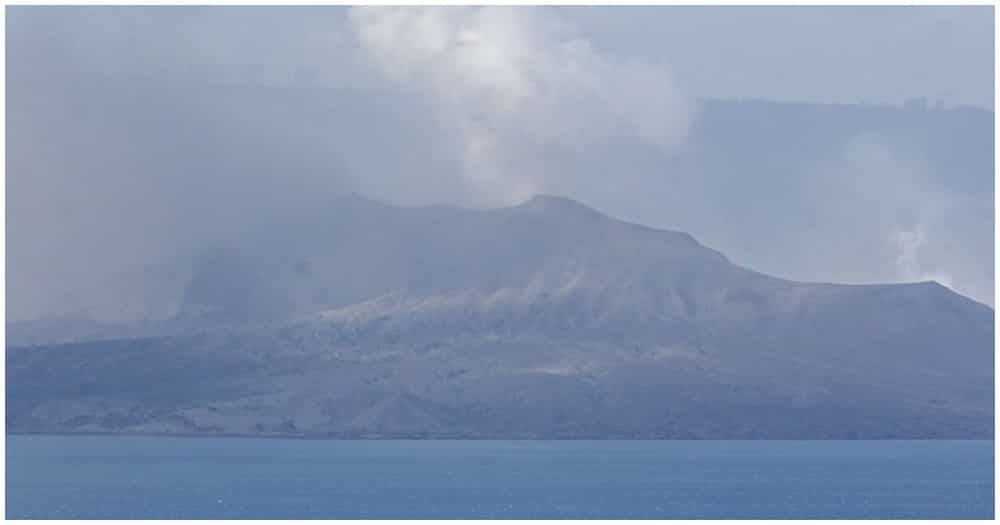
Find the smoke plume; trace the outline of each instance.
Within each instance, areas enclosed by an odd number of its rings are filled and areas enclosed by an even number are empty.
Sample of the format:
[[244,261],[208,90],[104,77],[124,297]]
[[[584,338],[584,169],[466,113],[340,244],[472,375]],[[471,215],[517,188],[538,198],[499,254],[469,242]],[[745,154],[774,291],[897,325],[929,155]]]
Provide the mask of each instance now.
[[541,147],[581,151],[616,137],[628,137],[668,153],[684,141],[692,119],[692,105],[680,94],[666,66],[637,61],[616,61],[602,54],[554,12],[546,10],[487,7],[465,8],[375,8],[353,8],[350,18],[359,42],[385,78],[431,99],[441,123],[456,136],[463,180],[480,204],[511,204],[548,189],[552,182],[543,166],[517,161],[525,150]]

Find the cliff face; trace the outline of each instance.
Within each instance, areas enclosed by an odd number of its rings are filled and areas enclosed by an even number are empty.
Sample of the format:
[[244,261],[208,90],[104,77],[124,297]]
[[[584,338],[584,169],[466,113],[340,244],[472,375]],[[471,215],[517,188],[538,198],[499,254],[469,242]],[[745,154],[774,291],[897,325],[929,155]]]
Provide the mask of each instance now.
[[622,223],[565,198],[539,197],[514,208],[478,211],[444,207],[396,208],[357,198],[340,199],[323,212],[218,250],[195,266],[181,314],[167,337],[10,348],[7,353],[8,431],[227,434],[398,437],[552,437],[766,438],[991,437],[993,433],[993,311],[934,283],[858,286],[788,282],[742,268],[685,234]]

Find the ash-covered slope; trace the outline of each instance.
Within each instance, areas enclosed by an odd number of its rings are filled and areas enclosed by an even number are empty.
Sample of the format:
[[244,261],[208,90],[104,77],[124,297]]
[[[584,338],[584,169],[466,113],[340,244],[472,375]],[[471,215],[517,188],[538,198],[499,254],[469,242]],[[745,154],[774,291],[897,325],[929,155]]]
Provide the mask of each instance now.
[[593,279],[617,279],[636,271],[678,269],[681,265],[705,262],[725,263],[724,256],[702,246],[687,234],[655,230],[614,220],[573,201],[555,197],[537,197],[519,206],[490,210],[473,210],[449,207],[398,208],[355,197],[335,200],[329,207],[274,226],[272,231],[254,231],[251,237],[216,250],[199,263],[183,300],[188,311],[215,312],[221,319],[272,320],[350,305],[402,290],[410,294],[424,295],[456,290],[490,290],[525,287],[542,273],[550,280],[559,276],[552,272],[590,271]]
[[566,198],[538,197],[520,206],[494,210],[468,210],[446,207],[396,208],[357,198],[343,198],[321,213],[308,214],[214,253],[199,265],[185,295],[185,314],[240,327],[167,338],[10,349],[7,356],[8,428],[13,431],[214,433],[329,436],[809,438],[884,437],[987,437],[993,435],[993,311],[934,283],[864,286],[794,283],[743,269],[687,235],[619,222]]

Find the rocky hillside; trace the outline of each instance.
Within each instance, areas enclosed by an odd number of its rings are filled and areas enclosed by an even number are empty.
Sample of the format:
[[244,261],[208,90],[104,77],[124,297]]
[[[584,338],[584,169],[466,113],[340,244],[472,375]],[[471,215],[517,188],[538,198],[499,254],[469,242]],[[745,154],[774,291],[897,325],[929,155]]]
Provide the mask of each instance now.
[[658,230],[621,222],[565,198],[537,197],[519,206],[491,211],[445,207],[397,208],[358,198],[339,198],[321,213],[311,212],[210,253],[196,265],[174,328],[160,326],[153,337],[7,348],[7,422],[9,431],[291,435],[343,437],[722,438],[989,437],[993,435],[993,311],[934,283],[858,286],[790,282],[744,269],[683,233]]

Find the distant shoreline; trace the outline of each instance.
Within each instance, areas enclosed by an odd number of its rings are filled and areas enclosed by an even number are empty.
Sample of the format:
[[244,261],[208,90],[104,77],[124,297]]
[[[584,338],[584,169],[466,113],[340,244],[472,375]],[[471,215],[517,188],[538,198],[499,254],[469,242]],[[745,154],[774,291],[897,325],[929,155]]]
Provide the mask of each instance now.
[[808,441],[812,442],[885,441],[994,441],[994,438],[961,437],[949,438],[923,438],[919,437],[899,438],[862,438],[858,439],[822,438],[745,438],[737,439],[715,438],[698,438],[612,437],[557,437],[553,438],[533,437],[463,437],[449,436],[427,437],[383,436],[351,437],[347,436],[287,435],[269,435],[230,433],[211,434],[197,433],[123,433],[101,432],[6,432],[4,436],[99,437],[131,437],[203,439],[222,438],[273,440],[330,441],[626,441],[703,442],[727,441],[738,442],[799,442]]

